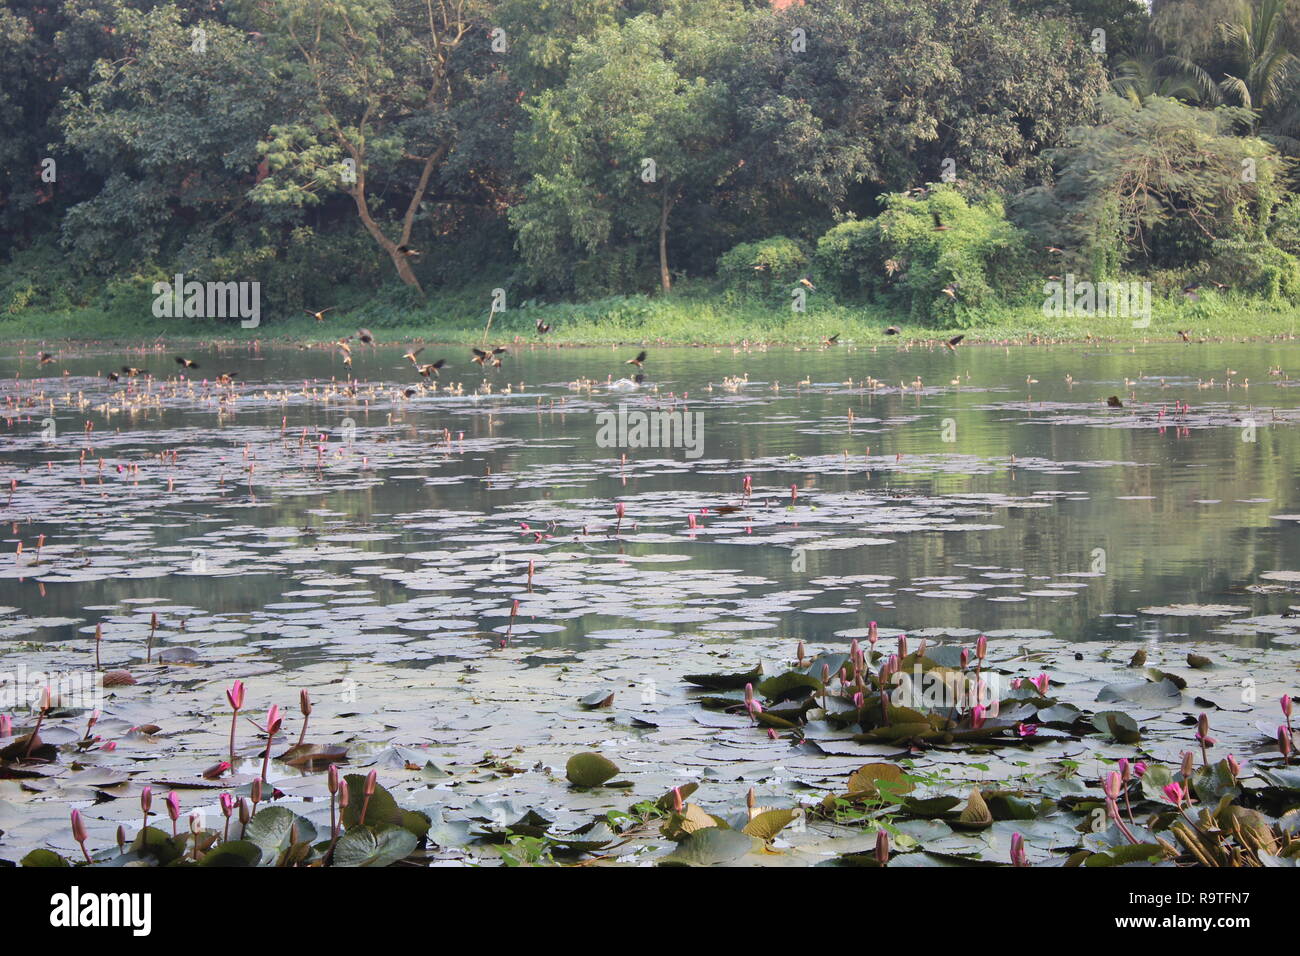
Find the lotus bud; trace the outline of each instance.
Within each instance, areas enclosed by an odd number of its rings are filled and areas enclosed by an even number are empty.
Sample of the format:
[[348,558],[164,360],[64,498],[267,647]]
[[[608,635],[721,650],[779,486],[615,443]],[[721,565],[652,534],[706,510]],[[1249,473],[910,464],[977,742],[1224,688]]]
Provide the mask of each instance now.
[[1023,838],[1020,833],[1013,833],[1011,840],[1010,858],[1013,866],[1020,867],[1026,867],[1030,865],[1028,860]]
[[142,811],[147,815],[150,810],[152,802],[152,792],[151,787],[146,786],[142,788],[140,795],[140,803]]
[[767,730],[767,735],[769,740],[777,740],[778,736],[775,729],[769,727]]
[[167,813],[173,824],[178,820],[180,812],[180,804],[178,794],[174,791],[170,791],[165,799]]
[[875,848],[875,859],[880,866],[884,866],[888,864],[890,856],[890,843],[888,833],[883,829],[879,829],[877,833]]
[[1122,775],[1117,771],[1111,771],[1105,778],[1103,789],[1106,796],[1109,800],[1113,801],[1118,799],[1122,791]]
[[1163,788],[1163,792],[1168,799],[1177,806],[1181,806],[1185,793],[1181,785],[1175,782],[1172,782]]
[[1231,775],[1235,779],[1239,777],[1241,770],[1240,764],[1233,755],[1228,755],[1225,761]]
[[868,641],[873,649],[879,638],[877,623],[876,621],[869,622],[868,635]]
[[1282,712],[1290,722],[1292,715],[1292,698],[1288,695],[1283,695],[1280,700]]
[[78,844],[83,844],[89,838],[79,810],[73,809],[70,814],[72,835]]
[[119,849],[119,853],[124,853],[126,850],[126,835],[125,826],[119,825],[116,830],[116,842]]
[[961,669],[964,670],[968,669],[970,658],[970,653],[968,648],[963,647],[961,650]]
[[674,787],[672,791],[674,811],[679,814],[684,811],[684,803],[681,792],[680,787]]
[[219,800],[221,811],[224,817],[229,819],[234,811],[234,797],[228,792],[224,792],[220,795]]
[[1147,771],[1147,765],[1142,761],[1137,761],[1133,766],[1133,772],[1137,778],[1141,778]]
[[901,658],[908,656],[908,644],[905,634],[900,634],[898,641],[898,657]]
[[754,695],[753,687],[752,683],[746,683],[744,690],[744,698],[746,703],[754,699]]
[[805,651],[804,642],[800,640],[797,646],[797,659],[799,666],[803,666],[805,659]]
[[328,791],[332,794],[336,793],[339,789],[340,783],[340,778],[337,764],[330,764],[327,775],[327,785]]
[[250,795],[254,806],[262,801],[263,789],[262,779],[258,778],[252,782],[250,789]]
[[252,817],[252,810],[250,802],[247,798],[241,798],[238,805],[239,818],[242,826],[246,826],[249,821]]
[[1284,761],[1289,762],[1289,758],[1292,751],[1292,736],[1288,728],[1284,725],[1278,726],[1278,744],[1279,750],[1284,757]]
[[363,792],[366,797],[372,796],[375,791],[377,783],[377,770],[372,769],[367,775]]
[[746,796],[746,804],[748,809],[752,811],[757,806],[755,793],[753,787],[751,787]]
[[192,812],[189,816],[189,829],[192,834],[197,835],[202,832],[201,819],[200,813]]
[[280,729],[282,722],[282,717],[278,705],[272,704],[268,711],[266,722],[266,730],[269,737],[273,737]]
[[1193,753],[1189,751],[1183,753],[1182,760],[1181,770],[1184,780],[1190,780],[1193,773],[1194,773],[1195,761]]
[[309,716],[313,710],[308,691],[301,688],[299,701],[300,707],[300,711],[304,717]]
[[987,637],[981,634],[976,641],[975,652],[977,659],[982,662],[985,658],[987,651]]
[[242,709],[245,697],[245,686],[242,681],[236,680],[225,693],[232,708],[237,711]]
[[972,708],[971,717],[972,728],[977,729],[981,728],[985,722],[986,710],[982,705],[977,705]]

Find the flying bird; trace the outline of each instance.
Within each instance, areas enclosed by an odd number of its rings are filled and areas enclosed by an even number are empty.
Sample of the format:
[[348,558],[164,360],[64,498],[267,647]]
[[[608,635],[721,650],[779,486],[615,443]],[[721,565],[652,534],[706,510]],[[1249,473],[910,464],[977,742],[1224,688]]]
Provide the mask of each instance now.
[[175,362],[184,368],[190,368],[195,369],[199,368],[199,364],[191,360],[181,356],[175,356]]
[[411,361],[413,365],[419,367],[416,358],[424,351],[424,347],[409,349],[402,357]]
[[932,211],[931,214],[934,225],[934,231],[947,231],[950,227],[944,224],[938,211]]
[[815,291],[816,287],[812,282],[809,276],[804,276],[798,280],[800,284],[812,291]]
[[837,345],[841,333],[836,333],[824,339],[822,344],[828,347]]
[[945,342],[945,346],[951,351],[955,351],[957,345],[961,343],[964,339],[964,334],[959,334],[949,339]]
[[901,334],[901,330],[896,326],[891,325],[884,330],[884,334],[888,336],[898,335]]
[[488,359],[492,359],[491,363],[493,367],[501,367],[501,360],[498,356],[508,350],[504,347],[495,347],[491,351],[487,351],[477,348],[472,348],[473,357],[472,361],[483,366]]
[[148,370],[126,366],[121,366],[121,372],[132,378],[142,375],[147,375],[149,374]]
[[1123,403],[1118,396],[1111,395],[1106,401],[1109,408],[1122,408],[1124,407]]
[[433,377],[438,378],[438,371],[447,364],[445,359],[440,359],[436,361],[422,366],[417,366],[420,375],[426,378]]
[[633,365],[642,368],[647,358],[647,351],[643,350],[635,357],[625,362],[624,364]]
[[324,321],[324,317],[327,312],[332,311],[335,307],[329,307],[318,311],[304,310],[305,314],[312,316],[318,322]]
[[540,317],[536,322],[536,330],[540,335],[544,335],[551,330],[551,326],[543,321]]
[[356,334],[358,339],[363,343],[372,346],[375,344],[373,335],[369,330],[364,328],[358,330]]
[[39,365],[43,365],[48,364],[54,361],[55,355],[56,354],[43,351],[38,352]]

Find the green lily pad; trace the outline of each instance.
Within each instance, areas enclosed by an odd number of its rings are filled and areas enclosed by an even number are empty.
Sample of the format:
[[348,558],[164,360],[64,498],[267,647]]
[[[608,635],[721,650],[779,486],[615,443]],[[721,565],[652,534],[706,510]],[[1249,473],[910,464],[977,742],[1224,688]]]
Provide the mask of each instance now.
[[596,788],[610,780],[619,773],[619,768],[611,761],[597,753],[590,752],[573,755],[566,764],[566,777],[576,788]]

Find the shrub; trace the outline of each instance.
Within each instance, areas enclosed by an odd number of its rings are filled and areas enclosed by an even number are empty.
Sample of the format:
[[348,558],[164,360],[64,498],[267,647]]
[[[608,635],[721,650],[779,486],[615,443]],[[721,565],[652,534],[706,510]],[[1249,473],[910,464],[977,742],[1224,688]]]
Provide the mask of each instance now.
[[1033,270],[1027,235],[1007,221],[1002,203],[993,197],[972,205],[951,186],[939,185],[919,196],[903,193],[882,197],[886,209],[874,220],[842,222],[819,239],[815,260],[820,275],[840,297],[892,301],[906,309],[913,321],[965,325],[974,324],[997,299],[1019,299],[1025,294]]
[[785,297],[798,280],[806,274],[809,260],[805,250],[794,240],[781,236],[777,236],[753,242],[740,243],[719,257],[717,264],[718,275],[724,285],[726,296],[733,299],[749,295],[758,295],[764,297]]

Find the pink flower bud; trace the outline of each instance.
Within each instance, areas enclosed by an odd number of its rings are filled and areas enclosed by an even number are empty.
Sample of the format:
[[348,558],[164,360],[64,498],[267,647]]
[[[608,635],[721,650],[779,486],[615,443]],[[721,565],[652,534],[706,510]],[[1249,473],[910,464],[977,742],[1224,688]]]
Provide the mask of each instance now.
[[232,708],[237,711],[242,708],[245,697],[245,687],[242,681],[236,680],[226,692],[227,698]]
[[174,823],[180,815],[180,804],[178,794],[174,791],[170,791],[165,799],[168,816]]
[[70,814],[71,820],[71,827],[74,838],[80,845],[87,840],[88,836],[86,829],[79,810],[73,809]]

